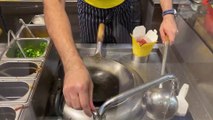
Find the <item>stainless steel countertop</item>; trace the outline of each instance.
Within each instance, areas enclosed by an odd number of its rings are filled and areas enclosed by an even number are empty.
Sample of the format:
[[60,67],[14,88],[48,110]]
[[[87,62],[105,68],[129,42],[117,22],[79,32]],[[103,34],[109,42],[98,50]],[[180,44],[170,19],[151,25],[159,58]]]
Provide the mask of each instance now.
[[[213,98],[213,93],[210,91],[213,91],[213,83],[212,81],[213,77],[212,73],[213,63],[213,54],[212,49],[207,46],[209,45],[206,45],[205,41],[201,39],[194,29],[187,24],[182,18],[183,17],[177,16],[177,21],[179,32],[176,38],[176,42],[173,47],[174,53],[181,62],[182,63],[181,65],[185,67],[188,72],[184,73],[186,75],[189,73],[192,77],[190,81],[193,85],[194,88],[197,89],[196,93],[203,105],[206,111],[206,115],[207,117],[208,115],[211,120],[213,119],[213,102],[212,104]],[[197,109],[201,109],[198,106]],[[207,120],[205,119],[199,119],[202,120]],[[195,99],[194,102],[196,102]]]
[[[103,51],[105,57],[108,58],[116,60],[130,67],[136,71],[141,77],[144,81],[144,82],[148,82],[157,78],[160,77],[161,62],[162,50],[162,45],[156,45],[153,51],[150,55],[148,61],[139,63],[140,62],[135,62],[132,58],[132,52],[131,45],[129,44],[109,44],[104,46]],[[189,111],[193,118],[193,120],[212,120],[211,113],[212,112],[207,110],[205,104],[204,106],[202,95],[197,91],[199,91],[196,86],[193,82],[196,78],[193,76],[192,72],[185,63],[180,62],[176,56],[172,48],[169,49],[168,57],[168,61],[166,66],[167,72],[167,73],[171,73],[178,77],[182,86],[183,83],[188,83],[190,86],[189,92],[186,99],[189,103]],[[95,49],[95,45],[93,44],[77,44],[77,48],[79,49],[79,53],[84,56],[85,55],[91,55],[94,53]],[[192,120],[187,117],[185,118],[181,118],[181,120]],[[173,120],[179,120],[178,116],[177,118]],[[146,116],[143,120],[147,120]]]
[[[180,33],[177,35],[175,44],[170,48],[168,56],[167,71],[169,73],[171,73],[177,76],[181,82],[181,86],[184,83],[189,83],[190,87],[189,93],[186,98],[189,103],[189,110],[194,120],[213,120],[213,103],[211,102],[213,98],[210,98],[213,94],[211,93],[212,89],[201,89],[200,83],[206,83],[212,88],[213,83],[206,80],[213,79],[212,72],[213,58],[213,54],[196,33],[188,25],[180,16],[177,19],[178,28]],[[111,58],[122,62],[135,70],[143,79],[146,82],[153,80],[160,76],[161,58],[161,49],[157,49],[162,45],[156,45],[147,62],[137,63],[132,61],[131,55],[132,55],[131,44],[109,44],[104,46],[105,52],[104,50],[104,55],[109,58]],[[95,48],[95,44],[77,44],[78,49],[79,47],[79,52],[83,55],[93,54]],[[7,1],[14,2],[40,2],[43,0],[7,0],[3,1],[1,0],[0,2],[9,2]],[[74,1],[70,0],[66,2],[76,2]],[[203,71],[207,71],[203,73]]]

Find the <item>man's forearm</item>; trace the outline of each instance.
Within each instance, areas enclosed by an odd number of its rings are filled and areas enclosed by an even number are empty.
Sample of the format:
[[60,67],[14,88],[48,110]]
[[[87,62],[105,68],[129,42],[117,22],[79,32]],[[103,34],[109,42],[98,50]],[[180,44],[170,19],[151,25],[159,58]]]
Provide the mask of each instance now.
[[82,62],[75,47],[75,46],[72,34],[71,27],[70,23],[65,10],[65,4],[64,0],[44,0],[44,8],[45,20],[48,32],[55,45],[58,52],[63,62],[65,71],[71,68],[71,67],[74,69],[73,65],[76,65]]
[[160,4],[161,4],[162,11],[168,10],[173,8],[172,4],[172,0],[160,0]]

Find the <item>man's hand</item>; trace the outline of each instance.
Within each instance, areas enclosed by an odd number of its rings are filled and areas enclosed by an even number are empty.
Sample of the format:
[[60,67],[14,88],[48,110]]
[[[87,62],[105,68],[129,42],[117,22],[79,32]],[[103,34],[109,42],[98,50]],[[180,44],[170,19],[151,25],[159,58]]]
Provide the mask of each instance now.
[[84,109],[82,110],[86,113],[85,114],[91,117],[92,116],[92,112],[90,112],[96,108],[94,107],[93,102],[92,96],[93,90],[93,84],[89,74],[87,70],[83,64],[82,66],[80,66],[74,70],[75,69],[65,71],[65,74],[63,91],[66,103],[70,106],[75,109]]
[[165,15],[163,18],[163,20],[160,27],[160,33],[162,40],[162,42],[166,41],[168,39],[170,40],[170,44],[172,44],[174,41],[176,35],[178,31],[177,28],[176,23],[174,17],[174,15],[167,14],[169,15]]

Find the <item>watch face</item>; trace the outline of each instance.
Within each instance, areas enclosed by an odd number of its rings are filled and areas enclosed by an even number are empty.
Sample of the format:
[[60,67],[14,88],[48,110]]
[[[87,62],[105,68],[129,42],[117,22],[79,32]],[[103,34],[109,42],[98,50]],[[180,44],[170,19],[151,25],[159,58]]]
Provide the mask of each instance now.
[[174,15],[178,14],[177,13],[176,9],[172,9],[174,10]]

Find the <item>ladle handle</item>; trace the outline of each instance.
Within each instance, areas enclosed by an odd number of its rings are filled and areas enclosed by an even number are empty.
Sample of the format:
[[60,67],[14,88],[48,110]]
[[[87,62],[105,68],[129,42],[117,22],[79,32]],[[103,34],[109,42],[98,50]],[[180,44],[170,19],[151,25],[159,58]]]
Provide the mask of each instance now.
[[161,75],[165,75],[165,70],[167,58],[168,50],[169,43],[168,36],[165,42],[164,51],[162,63],[161,71]]
[[[167,58],[168,50],[169,43],[169,39],[166,35],[166,40],[164,44],[165,44],[164,48],[163,57],[161,71],[161,76],[165,75],[165,71]],[[162,88],[164,86],[161,84],[160,83],[159,88]]]
[[100,23],[98,27],[97,36],[97,42],[103,42],[104,37],[104,33],[105,25],[102,23]]

